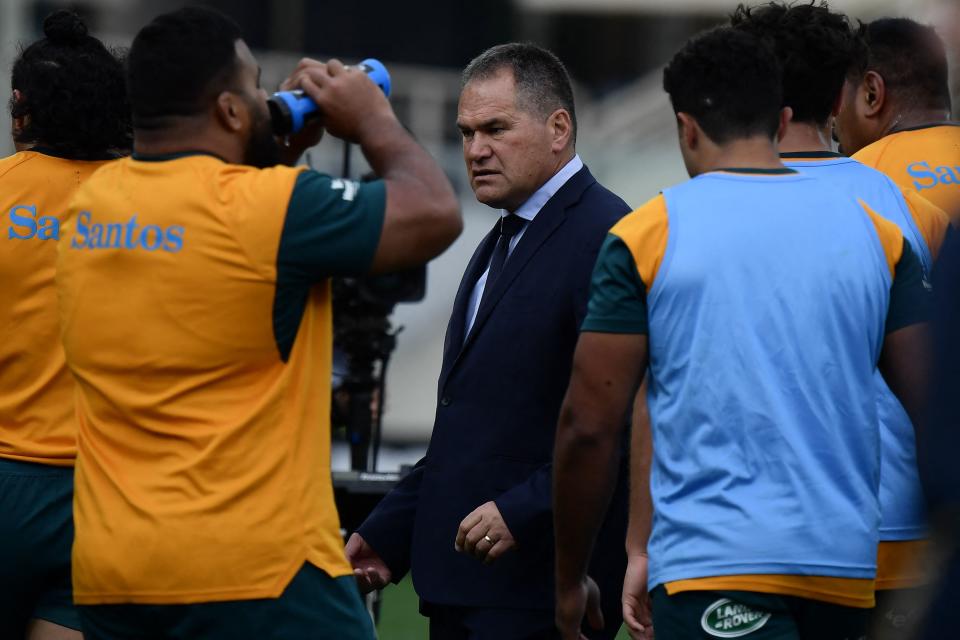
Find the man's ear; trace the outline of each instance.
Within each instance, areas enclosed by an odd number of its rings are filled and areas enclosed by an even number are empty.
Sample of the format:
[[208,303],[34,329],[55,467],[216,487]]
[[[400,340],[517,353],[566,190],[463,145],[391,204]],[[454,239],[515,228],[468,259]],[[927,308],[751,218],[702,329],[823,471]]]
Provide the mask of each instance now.
[[793,116],[793,111],[791,107],[784,107],[780,110],[779,117],[779,121],[776,139],[778,143],[782,141],[787,131],[788,126]]
[[834,119],[839,115],[843,105],[844,98],[844,94],[846,91],[846,81],[834,101],[834,103],[831,109],[830,117]]
[[864,115],[868,117],[874,117],[882,111],[886,101],[886,88],[884,79],[880,74],[874,71],[867,71],[864,76],[861,88],[864,104]]
[[678,129],[678,133],[681,145],[691,150],[696,150],[699,145],[702,133],[696,119],[684,112],[680,112],[676,114]]
[[225,91],[220,93],[217,97],[215,105],[215,111],[218,122],[227,130],[234,133],[240,131],[246,127],[250,119],[247,106],[241,98],[235,93]]
[[[15,117],[11,117],[11,135],[15,138],[21,134],[24,129],[28,126],[30,117],[28,113],[24,115]],[[12,106],[23,102],[24,98],[23,94],[18,89],[14,89],[12,93]]]
[[569,113],[566,109],[557,109],[548,117],[547,124],[552,137],[552,141],[551,150],[556,153],[566,149],[571,142],[573,137],[573,126],[572,119]]

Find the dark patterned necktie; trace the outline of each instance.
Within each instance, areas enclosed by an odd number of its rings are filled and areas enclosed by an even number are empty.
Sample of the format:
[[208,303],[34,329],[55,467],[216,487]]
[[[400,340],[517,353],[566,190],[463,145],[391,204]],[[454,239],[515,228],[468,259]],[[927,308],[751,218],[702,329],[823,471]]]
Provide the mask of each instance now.
[[488,272],[481,299],[476,312],[483,308],[485,302],[490,296],[496,280],[499,276],[509,255],[511,239],[527,224],[526,220],[514,214],[510,214],[500,219],[500,234],[496,245],[492,254]]
[[509,255],[510,244],[512,239],[526,224],[526,220],[514,214],[510,214],[501,218],[500,233],[498,240],[492,255],[484,291],[484,297],[486,297],[486,292],[490,290],[500,274]]

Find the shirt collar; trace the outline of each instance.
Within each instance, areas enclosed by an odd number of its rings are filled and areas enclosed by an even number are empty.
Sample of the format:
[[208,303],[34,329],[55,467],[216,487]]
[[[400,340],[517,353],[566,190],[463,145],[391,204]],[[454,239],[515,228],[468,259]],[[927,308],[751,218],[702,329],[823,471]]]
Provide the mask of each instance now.
[[714,172],[729,173],[751,175],[776,175],[797,174],[798,172],[790,167],[772,168],[737,167],[721,168],[710,170]]
[[146,162],[160,162],[178,159],[186,157],[197,156],[208,156],[226,162],[223,158],[211,152],[199,150],[186,150],[186,151],[157,154],[145,154],[134,152],[131,156],[134,160]]
[[[560,189],[574,175],[582,169],[584,165],[578,154],[577,154],[545,183],[522,205],[513,214],[528,221],[532,221],[543,207]],[[508,211],[502,210],[501,214],[502,218],[508,215]]]
[[891,135],[896,133],[921,130],[930,128],[943,127],[956,127],[960,126],[960,123],[951,121],[941,121],[939,122],[935,122],[903,128],[896,128],[890,131],[887,135]]
[[838,152],[826,151],[809,151],[807,152],[784,152],[780,153],[780,158],[790,160],[794,159],[805,160],[845,159],[848,157]]
[[113,160],[122,157],[119,154],[105,151],[101,153],[91,155],[87,157],[79,157],[70,155],[67,153],[48,146],[38,144],[28,149],[24,149],[24,151],[30,151],[44,155],[68,160],[93,161]]

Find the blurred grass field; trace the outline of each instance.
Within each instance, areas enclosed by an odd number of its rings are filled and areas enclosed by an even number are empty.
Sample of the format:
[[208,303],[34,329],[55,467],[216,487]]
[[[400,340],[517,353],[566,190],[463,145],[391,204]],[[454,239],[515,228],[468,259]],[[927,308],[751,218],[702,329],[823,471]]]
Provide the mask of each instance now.
[[[418,600],[409,576],[397,585],[390,585],[383,591],[380,620],[377,631],[379,640],[425,640],[428,636],[428,630],[427,619],[421,616],[418,611]],[[622,627],[615,640],[630,640],[628,635]]]

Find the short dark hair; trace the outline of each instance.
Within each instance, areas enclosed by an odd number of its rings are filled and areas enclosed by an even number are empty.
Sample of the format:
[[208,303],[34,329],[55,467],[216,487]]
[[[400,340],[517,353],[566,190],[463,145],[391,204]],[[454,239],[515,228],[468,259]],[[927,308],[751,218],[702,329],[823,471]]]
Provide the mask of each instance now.
[[237,77],[238,65],[235,42],[241,38],[241,32],[236,23],[218,11],[203,7],[187,7],[161,15],[140,30],[133,41],[128,58],[127,83],[135,128],[152,129],[168,126],[171,118],[195,115],[203,111],[215,96],[232,86]]
[[532,43],[508,43],[491,47],[473,59],[463,71],[461,88],[474,79],[486,79],[495,75],[504,69],[511,69],[516,86],[518,97],[524,106],[545,117],[560,108],[565,109],[570,115],[572,127],[572,143],[576,142],[577,124],[573,92],[569,75],[565,67],[558,57],[548,50]]
[[119,54],[106,48],[101,41],[87,34],[87,27],[78,15],[70,11],[60,10],[47,16],[43,24],[44,37],[21,51],[13,66],[11,80],[12,89],[19,91],[22,98],[10,101],[10,111],[13,118],[30,116],[25,125],[15,136],[16,141],[22,143],[40,143],[67,157],[79,159],[99,158],[111,151],[126,151],[131,145],[130,111],[125,92],[122,61]]
[[783,70],[783,106],[789,106],[793,111],[793,121],[823,125],[827,123],[848,75],[862,69],[866,62],[866,47],[845,14],[831,12],[825,1],[798,5],[776,2],[757,7],[747,8],[741,3],[731,17],[731,26],[762,38],[772,47]]
[[[868,24],[861,29],[861,35],[868,50],[868,58],[864,71],[873,70],[882,76],[887,87],[898,99],[918,108],[951,110],[951,99],[948,80],[948,64],[944,45],[933,27],[922,25],[907,18],[882,18]],[[862,73],[854,79],[861,79]]]
[[771,48],[759,38],[749,33],[721,26],[690,39],[667,65],[663,74],[663,85],[671,100],[675,113],[683,112],[693,116],[710,139],[719,145],[734,139],[750,137],[760,134],[774,138],[779,126],[779,114],[782,103],[781,69]]

